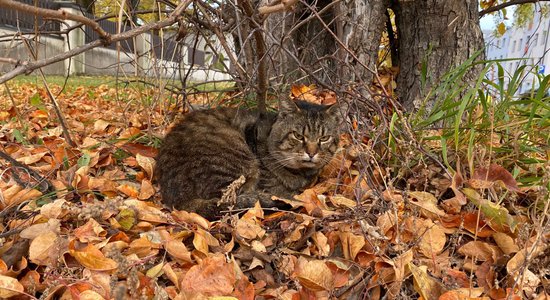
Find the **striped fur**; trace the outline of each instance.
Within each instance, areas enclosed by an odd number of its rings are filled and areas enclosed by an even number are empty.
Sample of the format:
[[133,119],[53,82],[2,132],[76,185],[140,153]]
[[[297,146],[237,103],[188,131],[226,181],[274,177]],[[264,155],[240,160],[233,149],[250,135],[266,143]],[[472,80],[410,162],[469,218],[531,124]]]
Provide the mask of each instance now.
[[156,173],[164,203],[171,207],[193,211],[209,218],[216,216],[223,208],[216,205],[221,195],[221,191],[243,174],[247,180],[239,192],[236,208],[251,207],[259,199],[263,207],[272,207],[277,205],[270,200],[272,194],[287,198],[301,191],[314,182],[322,167],[330,161],[337,149],[338,141],[338,126],[341,121],[341,112],[336,106],[326,107],[307,103],[283,100],[280,106],[279,112],[260,117],[253,111],[222,108],[193,112],[189,114],[167,134],[158,156]]

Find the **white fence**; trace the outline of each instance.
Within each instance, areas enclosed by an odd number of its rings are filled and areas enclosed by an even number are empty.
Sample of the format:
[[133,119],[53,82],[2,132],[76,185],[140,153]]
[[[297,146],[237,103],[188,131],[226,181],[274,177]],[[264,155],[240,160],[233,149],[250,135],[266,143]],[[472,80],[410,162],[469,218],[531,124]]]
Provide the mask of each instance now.
[[[215,38],[207,40],[203,37],[188,37],[183,41],[177,42],[172,39],[163,39],[153,33],[145,33],[127,41],[102,47],[95,48],[63,61],[46,66],[42,69],[45,74],[56,75],[116,75],[164,77],[177,78],[189,73],[189,80],[197,81],[227,80],[231,78],[229,74],[230,66],[228,60],[219,58],[227,56],[218,42]],[[33,16],[3,9],[0,13],[0,57],[11,58],[22,61],[32,60],[30,49],[37,53],[37,59],[43,59],[83,45],[98,38],[94,31],[84,25],[72,30],[67,34],[60,34],[60,32],[78,24],[72,21],[60,23],[40,19]],[[39,1],[43,7],[53,9],[62,9],[74,14],[81,14],[80,8],[73,3],[63,2]],[[104,20],[99,23],[108,33],[116,33],[116,23]],[[15,66],[5,63],[0,63],[0,73],[7,72]],[[40,34],[36,36],[34,28],[35,20],[40,25]],[[32,5],[33,0],[18,0]],[[221,53],[224,55],[216,56],[208,53]],[[198,45],[194,50],[188,44]]]

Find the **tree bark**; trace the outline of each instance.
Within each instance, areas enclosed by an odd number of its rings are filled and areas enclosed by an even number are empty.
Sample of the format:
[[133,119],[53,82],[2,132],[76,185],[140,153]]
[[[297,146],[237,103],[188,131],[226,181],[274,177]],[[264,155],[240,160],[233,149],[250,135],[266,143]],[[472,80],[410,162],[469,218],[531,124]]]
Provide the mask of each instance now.
[[295,82],[298,78],[307,83],[319,81],[332,86],[354,82],[358,82],[370,84],[373,77],[373,70],[376,63],[380,40],[386,20],[385,16],[388,0],[351,0],[333,1],[322,0],[313,2],[309,1],[299,3],[294,11],[267,16],[266,32],[270,36],[272,55],[270,67],[271,74],[280,75],[278,83]]
[[358,82],[369,85],[372,81],[378,57],[378,53],[380,42],[387,18],[386,14],[389,3],[389,0],[346,0],[341,4],[342,10],[341,27],[338,31],[338,35],[348,49],[340,49],[340,53],[343,58],[344,63],[340,75],[342,79],[348,82]]
[[[428,90],[438,84],[441,77],[448,71],[464,62],[483,46],[483,39],[479,23],[478,11],[479,5],[477,0],[435,0],[431,1],[421,0],[398,0],[395,9],[399,40],[400,70],[397,81],[397,87],[401,102],[405,108],[411,110],[420,108]],[[470,69],[464,78],[466,84],[472,84],[479,75],[482,66]],[[423,87],[421,77],[424,69],[426,73],[426,81]],[[426,108],[430,109],[434,99],[429,99]]]

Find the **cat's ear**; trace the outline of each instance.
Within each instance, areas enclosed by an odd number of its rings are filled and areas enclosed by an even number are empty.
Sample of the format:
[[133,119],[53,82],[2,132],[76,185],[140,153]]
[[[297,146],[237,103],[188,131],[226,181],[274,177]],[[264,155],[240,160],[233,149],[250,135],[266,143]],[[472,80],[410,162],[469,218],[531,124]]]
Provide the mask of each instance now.
[[284,98],[279,100],[279,114],[283,114],[282,115],[295,113],[299,111],[299,109],[295,102],[289,99]]
[[338,124],[339,124],[344,120],[349,108],[348,103],[344,101],[340,101],[340,102],[334,104],[327,108],[326,113],[329,116],[335,119]]

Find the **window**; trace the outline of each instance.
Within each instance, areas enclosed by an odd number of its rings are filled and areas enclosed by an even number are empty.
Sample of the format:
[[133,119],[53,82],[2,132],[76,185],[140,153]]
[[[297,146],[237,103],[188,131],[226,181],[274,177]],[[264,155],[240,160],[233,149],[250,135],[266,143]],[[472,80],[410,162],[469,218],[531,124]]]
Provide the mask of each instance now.
[[543,34],[541,41],[541,45],[544,44],[547,39],[548,32],[549,31],[545,30],[544,29]]
[[516,48],[516,43],[518,42],[514,40],[513,43],[512,50],[510,51],[515,52]]
[[497,40],[496,46],[497,48],[500,47],[500,40]]
[[535,35],[533,39],[533,43],[532,41],[533,46],[536,46],[538,43],[538,39],[539,35],[538,33],[536,34]]
[[519,40],[518,49],[517,50],[519,51],[523,45],[523,39],[521,39]]
[[504,48],[506,45],[506,38],[503,39],[502,47]]

